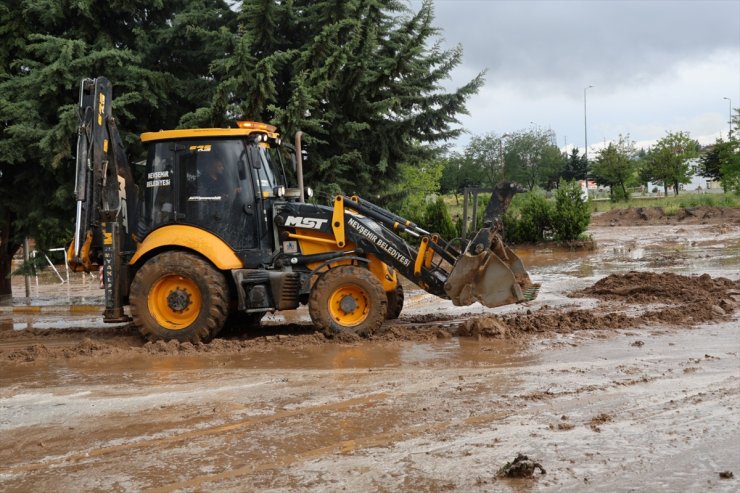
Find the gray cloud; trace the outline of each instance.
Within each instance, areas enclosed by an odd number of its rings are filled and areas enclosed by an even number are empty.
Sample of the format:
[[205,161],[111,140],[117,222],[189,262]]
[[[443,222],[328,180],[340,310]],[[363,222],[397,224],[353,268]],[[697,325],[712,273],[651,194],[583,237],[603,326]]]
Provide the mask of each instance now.
[[714,51],[737,49],[740,44],[740,1],[525,1],[443,0],[435,2],[436,25],[443,27],[446,43],[464,45],[464,64],[469,68],[488,69],[489,79],[497,83],[538,88],[547,85],[555,88],[572,85],[573,81],[593,81],[603,87],[640,83],[675,69],[676,60],[700,60]]
[[[435,23],[449,48],[460,43],[464,48],[463,64],[453,72],[449,87],[458,87],[486,68],[486,84],[469,104],[470,114],[461,121],[472,134],[491,132],[501,133],[535,124],[553,129],[558,135],[558,142],[582,146],[584,141],[583,110],[583,87],[592,84],[596,87],[588,93],[589,144],[617,138],[619,133],[630,134],[634,140],[646,142],[660,138],[667,131],[687,130],[695,137],[710,141],[727,129],[728,107],[723,97],[731,97],[735,108],[740,106],[740,0],[588,1],[531,1],[435,0]],[[420,1],[410,1],[411,9],[418,9]]]

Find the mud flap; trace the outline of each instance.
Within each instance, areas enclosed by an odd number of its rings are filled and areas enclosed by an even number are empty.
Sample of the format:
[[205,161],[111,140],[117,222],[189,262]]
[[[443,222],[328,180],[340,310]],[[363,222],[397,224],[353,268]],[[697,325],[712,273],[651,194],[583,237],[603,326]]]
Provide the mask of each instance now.
[[446,293],[456,306],[467,306],[477,301],[488,307],[492,307],[529,301],[537,296],[539,286],[532,283],[520,259],[509,248],[505,247],[498,236],[484,229],[468,247],[463,255],[458,258],[444,286]]

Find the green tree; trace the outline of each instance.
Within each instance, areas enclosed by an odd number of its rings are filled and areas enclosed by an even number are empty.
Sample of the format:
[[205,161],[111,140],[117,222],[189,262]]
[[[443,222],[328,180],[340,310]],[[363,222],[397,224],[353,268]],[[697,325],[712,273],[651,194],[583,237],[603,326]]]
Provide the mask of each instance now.
[[551,238],[552,232],[552,218],[554,211],[553,205],[539,188],[522,195],[515,196],[510,207],[503,216],[504,232],[507,242],[515,243],[540,242]]
[[701,175],[721,182],[725,191],[731,190],[736,193],[740,193],[740,140],[734,139],[726,141],[720,138],[701,155],[699,167]]
[[699,155],[700,144],[685,132],[671,132],[657,142],[649,151],[643,162],[643,168],[640,175],[648,180],[662,183],[666,194],[669,186],[673,188],[675,194],[678,195],[680,184],[690,183],[690,168],[688,160]]
[[636,154],[634,143],[629,140],[629,136],[620,135],[617,143],[611,142],[606,148],[601,150],[592,168],[592,174],[598,183],[609,186],[611,201],[629,200],[628,186],[636,181],[636,162],[634,158]]
[[440,181],[443,173],[444,163],[440,161],[429,161],[416,166],[404,163],[400,164],[399,171],[400,176],[398,182],[390,186],[390,190],[385,195],[390,208],[396,211],[402,216],[415,222],[423,224],[424,218],[424,212],[429,198],[440,191]]
[[457,205],[459,205],[459,195],[462,194],[466,187],[480,187],[485,179],[483,170],[465,154],[453,153],[446,158],[440,184],[440,193],[453,194]]
[[585,180],[587,172],[587,162],[584,155],[579,155],[580,152],[578,148],[573,148],[567,158],[565,164],[562,174],[562,178],[567,181],[578,180]]
[[444,239],[449,240],[457,236],[456,229],[452,221],[446,206],[442,197],[438,197],[437,199],[427,204],[424,214],[424,228],[430,231],[438,233]]
[[550,130],[533,129],[516,132],[508,138],[505,153],[505,175],[507,179],[517,182],[525,186],[531,191],[538,186],[546,187],[552,181],[552,177],[558,176],[564,167],[564,161],[558,148],[553,143],[553,135]]
[[213,115],[223,110],[228,118],[255,118],[277,124],[284,135],[291,135],[297,130],[303,130],[309,159],[306,168],[306,179],[320,191],[334,184],[346,191],[375,196],[398,178],[401,164],[418,165],[434,158],[438,153],[437,145],[460,134],[458,115],[465,112],[465,102],[482,84],[482,74],[453,91],[444,90],[443,82],[461,61],[462,49],[445,50],[441,48],[439,28],[434,27],[432,1],[423,2],[418,12],[411,12],[402,2],[395,0],[352,0],[348,2],[295,0],[291,2],[243,2],[240,20],[242,27],[233,37],[233,52],[213,64],[213,73],[218,82],[218,89],[208,109],[198,110],[193,116]]
[[590,222],[590,209],[587,201],[583,200],[581,187],[577,181],[573,181],[567,182],[563,180],[559,183],[557,191],[555,193],[555,205],[551,216],[555,239],[562,241],[569,241],[578,239],[586,230]]
[[473,136],[465,149],[465,156],[473,168],[477,169],[480,180],[472,186],[493,188],[504,178],[504,142],[503,138],[492,133],[481,136]]
[[69,238],[74,218],[73,177],[73,151],[78,123],[77,102],[81,78],[105,75],[114,82],[114,112],[126,143],[130,158],[138,157],[141,148],[137,134],[146,130],[175,127],[183,113],[209,103],[214,85],[207,77],[208,61],[223,54],[222,29],[235,16],[224,2],[215,0],[164,1],[123,0],[115,3],[115,9],[95,1],[14,0],[0,7],[0,25],[10,38],[0,51],[2,73],[0,80],[0,295],[11,294],[9,275],[10,261],[25,236],[33,236],[41,248],[58,245]]
[[709,178],[714,181],[720,181],[722,177],[722,166],[732,157],[733,141],[726,141],[719,137],[712,146],[711,145],[704,149],[701,155],[699,163],[699,174],[704,177]]

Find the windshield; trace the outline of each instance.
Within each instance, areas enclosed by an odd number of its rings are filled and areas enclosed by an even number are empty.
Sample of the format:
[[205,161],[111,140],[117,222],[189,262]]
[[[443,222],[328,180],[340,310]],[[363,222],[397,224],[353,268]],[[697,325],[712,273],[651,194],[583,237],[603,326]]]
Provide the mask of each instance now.
[[263,143],[263,144],[250,145],[248,154],[250,163],[255,175],[255,183],[260,193],[264,198],[273,194],[276,187],[283,186],[288,187],[295,186],[296,181],[293,175],[293,171],[291,166],[286,167],[285,162],[290,160],[290,149],[283,147],[271,147]]
[[275,166],[275,164],[271,158],[269,150],[259,145],[257,148],[255,159],[259,159],[259,166],[257,167],[258,185],[262,190],[264,192],[272,192],[276,186],[285,184],[279,179],[281,174]]

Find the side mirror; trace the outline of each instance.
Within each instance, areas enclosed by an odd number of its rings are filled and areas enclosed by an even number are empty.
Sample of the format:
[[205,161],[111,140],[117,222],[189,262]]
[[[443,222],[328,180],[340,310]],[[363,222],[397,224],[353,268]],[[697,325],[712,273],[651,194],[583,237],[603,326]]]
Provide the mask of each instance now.
[[262,165],[261,164],[261,160],[259,154],[258,148],[254,147],[250,147],[248,155],[248,160],[251,164],[251,167],[255,169],[261,169]]

